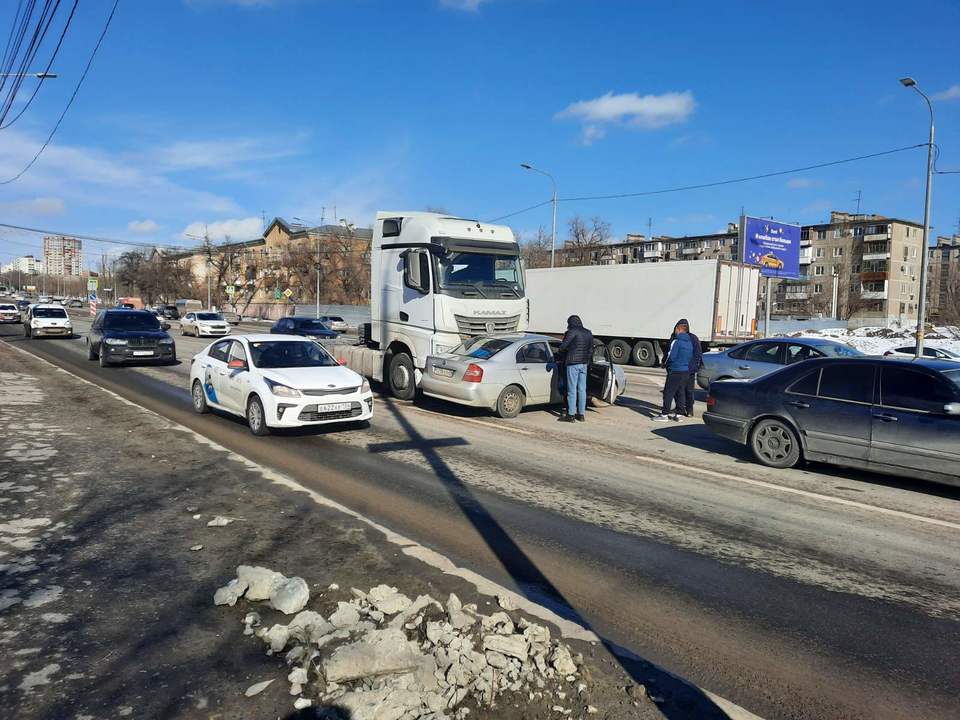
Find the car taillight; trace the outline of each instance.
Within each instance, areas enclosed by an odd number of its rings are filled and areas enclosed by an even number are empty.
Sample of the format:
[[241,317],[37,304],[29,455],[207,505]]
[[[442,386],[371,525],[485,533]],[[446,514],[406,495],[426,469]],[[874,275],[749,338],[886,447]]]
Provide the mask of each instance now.
[[467,368],[463,376],[463,381],[468,382],[481,382],[483,375],[483,369],[478,365],[471,363]]
[[708,395],[706,400],[706,404],[708,408],[711,408],[715,406],[716,402],[716,398],[712,395]]

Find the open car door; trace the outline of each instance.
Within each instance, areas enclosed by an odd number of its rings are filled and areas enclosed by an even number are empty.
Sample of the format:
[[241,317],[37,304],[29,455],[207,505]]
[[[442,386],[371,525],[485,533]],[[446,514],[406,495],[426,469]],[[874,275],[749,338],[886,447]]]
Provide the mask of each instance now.
[[613,365],[611,361],[607,347],[602,343],[595,343],[592,358],[588,368],[587,390],[588,396],[593,397],[612,404],[615,399],[615,387]]

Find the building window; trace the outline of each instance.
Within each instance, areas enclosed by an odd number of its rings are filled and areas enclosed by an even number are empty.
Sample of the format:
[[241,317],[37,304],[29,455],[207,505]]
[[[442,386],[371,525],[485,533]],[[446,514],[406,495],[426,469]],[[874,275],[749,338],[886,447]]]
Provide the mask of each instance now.
[[825,275],[824,274],[824,267],[820,265],[817,265],[814,270],[814,275],[819,276]]
[[911,247],[910,250],[910,257],[914,258],[917,257],[918,253],[918,248],[916,247]]
[[833,238],[837,239],[838,238],[842,237],[842,230],[839,228],[835,228],[833,231]]
[[809,230],[807,229],[803,229],[802,228],[800,237],[801,241],[805,241],[809,240]]
[[863,236],[864,234],[864,227],[862,226],[858,226],[853,228],[853,235],[856,237]]
[[826,230],[817,230],[817,240],[825,240],[826,238]]
[[820,247],[816,247],[818,248],[815,248],[815,257],[820,258],[824,256],[824,248]]
[[905,228],[905,235],[908,239],[911,235],[911,229],[909,226]]
[[899,312],[901,315],[906,313],[906,304],[901,302],[900,304],[900,308]]
[[817,282],[814,286],[814,293],[817,294],[821,294],[823,291],[823,285]]
[[833,257],[841,257],[843,254],[843,248],[841,247],[834,247],[833,250]]

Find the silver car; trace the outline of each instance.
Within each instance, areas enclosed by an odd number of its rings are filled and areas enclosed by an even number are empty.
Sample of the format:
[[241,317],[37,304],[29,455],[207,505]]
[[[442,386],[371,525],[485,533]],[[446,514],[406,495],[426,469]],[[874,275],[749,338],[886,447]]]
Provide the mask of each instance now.
[[738,379],[750,379],[762,376],[791,364],[814,358],[827,357],[854,358],[864,356],[861,352],[837,341],[818,338],[770,338],[744,343],[724,351],[703,353],[703,365],[697,375],[697,384],[706,390],[714,380]]
[[[563,400],[563,384],[562,359],[556,356],[561,341],[548,336],[522,333],[477,336],[466,340],[451,352],[427,357],[421,387],[425,395],[469,406],[489,408],[505,419],[516,417],[525,406],[559,403]],[[611,402],[624,392],[627,383],[622,368],[610,362],[605,345],[597,344],[588,370],[587,395]]]

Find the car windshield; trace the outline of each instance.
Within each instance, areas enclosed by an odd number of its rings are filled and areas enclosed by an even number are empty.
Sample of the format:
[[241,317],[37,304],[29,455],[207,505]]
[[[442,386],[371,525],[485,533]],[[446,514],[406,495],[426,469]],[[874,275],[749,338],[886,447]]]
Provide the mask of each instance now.
[[960,388],[960,369],[956,370],[951,370],[943,371],[943,375],[957,387]]
[[814,346],[828,357],[859,357],[863,356],[863,353],[855,349],[845,345],[839,344],[830,344],[826,345],[820,345]]
[[324,330],[328,329],[324,322],[318,319],[303,319],[295,321],[295,323],[298,328]]
[[146,312],[124,313],[108,313],[104,321],[104,325],[107,329],[114,330],[128,330],[132,331],[143,330],[161,330],[158,319],[154,316]]
[[222,321],[223,319],[221,315],[217,313],[206,312],[204,313],[197,313],[196,318],[203,321]]
[[453,350],[453,354],[480,359],[486,359],[492,357],[505,348],[512,344],[512,341],[507,340],[500,338],[495,338],[479,336],[467,340]]
[[4,304],[0,304],[0,311],[10,311],[17,310],[17,308],[13,305]]
[[267,369],[273,369],[303,367],[326,367],[337,366],[338,362],[318,343],[308,340],[301,341],[272,341],[250,342],[253,364],[257,367]]
[[45,308],[39,307],[34,309],[33,313],[33,317],[38,318],[66,318],[67,316],[65,310],[58,308]]
[[500,255],[484,253],[450,252],[437,257],[436,263],[436,273],[438,286],[443,289],[467,286],[487,288],[499,288],[517,295],[523,295],[523,275],[519,257],[514,255]]

